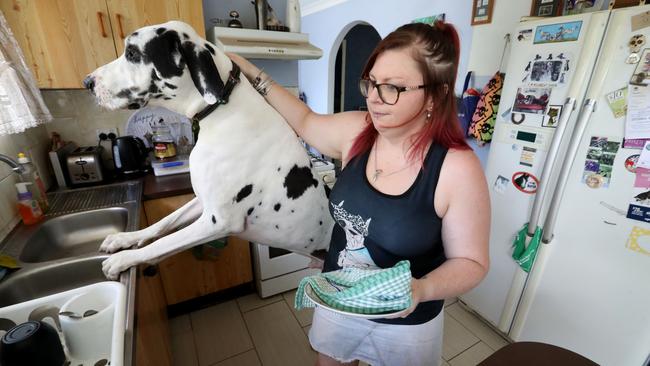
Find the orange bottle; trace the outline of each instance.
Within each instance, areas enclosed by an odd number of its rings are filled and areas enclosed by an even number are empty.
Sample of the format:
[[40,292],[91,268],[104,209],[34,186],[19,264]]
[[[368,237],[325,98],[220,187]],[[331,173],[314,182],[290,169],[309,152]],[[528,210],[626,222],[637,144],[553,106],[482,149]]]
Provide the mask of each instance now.
[[16,187],[18,191],[18,210],[24,224],[27,225],[35,224],[41,220],[43,216],[43,213],[37,201],[33,197],[28,187],[32,183],[17,183]]

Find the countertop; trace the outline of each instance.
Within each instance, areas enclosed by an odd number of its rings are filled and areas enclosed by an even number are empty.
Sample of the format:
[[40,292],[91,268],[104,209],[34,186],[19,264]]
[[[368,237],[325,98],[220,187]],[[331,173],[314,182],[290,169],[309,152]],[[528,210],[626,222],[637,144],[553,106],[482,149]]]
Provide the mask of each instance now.
[[149,200],[185,194],[193,193],[190,177],[190,173],[186,173],[164,176],[155,176],[152,172],[143,177],[143,200]]

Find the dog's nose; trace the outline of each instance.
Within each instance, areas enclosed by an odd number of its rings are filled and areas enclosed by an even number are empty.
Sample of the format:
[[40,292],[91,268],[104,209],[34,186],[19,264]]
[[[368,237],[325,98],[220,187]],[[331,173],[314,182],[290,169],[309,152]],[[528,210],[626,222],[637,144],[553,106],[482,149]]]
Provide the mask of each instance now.
[[94,92],[95,83],[95,79],[93,76],[89,75],[84,78],[83,83],[84,87],[92,92]]

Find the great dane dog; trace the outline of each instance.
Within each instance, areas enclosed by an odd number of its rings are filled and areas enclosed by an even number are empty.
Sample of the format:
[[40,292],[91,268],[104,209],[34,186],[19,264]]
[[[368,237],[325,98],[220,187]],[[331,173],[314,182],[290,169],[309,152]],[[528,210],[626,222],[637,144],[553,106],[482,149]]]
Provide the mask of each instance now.
[[217,47],[203,39],[187,24],[177,21],[170,22],[138,29],[125,39],[125,52],[118,59],[97,69],[86,77],[83,84],[94,93],[99,104],[108,109],[135,109],[150,105],[161,106],[191,118],[201,119],[199,138],[190,156],[191,181],[196,198],[155,224],[139,231],[113,234],[106,237],[100,249],[113,254],[103,262],[103,271],[108,278],[115,279],[127,268],[142,263],[155,263],[166,257],[199,244],[230,235],[307,255],[327,247],[334,224],[328,211],[325,187],[312,170],[309,157],[294,131],[239,72],[239,68]]

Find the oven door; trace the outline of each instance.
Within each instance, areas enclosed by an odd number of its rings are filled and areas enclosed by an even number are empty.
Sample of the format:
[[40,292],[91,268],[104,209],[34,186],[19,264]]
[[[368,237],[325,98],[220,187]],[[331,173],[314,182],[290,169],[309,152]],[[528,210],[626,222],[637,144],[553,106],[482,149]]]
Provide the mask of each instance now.
[[259,270],[260,278],[264,280],[300,270],[308,267],[310,260],[308,257],[282,249],[274,248],[260,244],[254,244],[255,261]]

